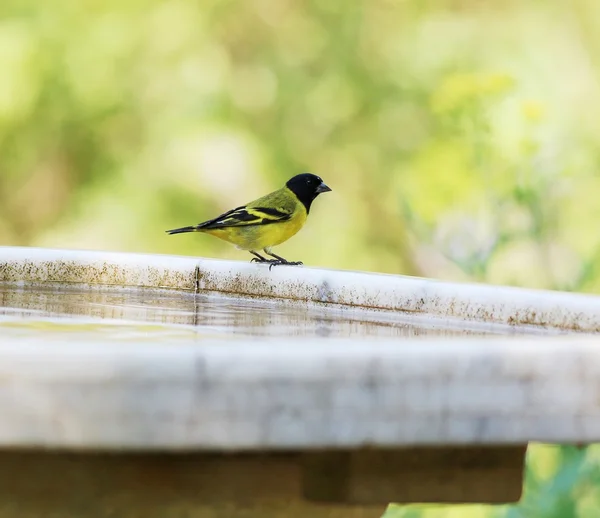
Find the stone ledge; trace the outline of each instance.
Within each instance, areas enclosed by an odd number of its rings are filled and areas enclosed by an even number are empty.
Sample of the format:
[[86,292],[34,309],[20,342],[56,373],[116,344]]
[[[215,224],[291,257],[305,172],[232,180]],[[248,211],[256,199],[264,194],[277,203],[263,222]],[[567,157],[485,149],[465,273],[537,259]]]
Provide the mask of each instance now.
[[299,267],[278,267],[270,271],[267,266],[246,262],[238,262],[175,256],[43,249],[35,248],[0,247],[0,282],[15,283],[74,283],[91,286],[128,286],[178,289],[212,291],[239,296],[263,297],[412,313],[416,315],[486,324],[496,324],[562,331],[600,332],[600,297],[560,292],[463,283],[451,283],[413,277]]
[[532,441],[579,443],[600,441],[600,407],[596,391],[600,372],[600,345],[596,337],[567,337],[533,338],[500,337],[494,338],[385,340],[363,343],[345,339],[271,339],[251,343],[208,340],[199,345],[171,346],[150,341],[133,344],[104,342],[51,344],[38,340],[17,339],[0,341],[0,447],[46,447],[82,450],[181,450],[236,451],[358,448],[368,445],[374,448],[455,445],[520,445]]

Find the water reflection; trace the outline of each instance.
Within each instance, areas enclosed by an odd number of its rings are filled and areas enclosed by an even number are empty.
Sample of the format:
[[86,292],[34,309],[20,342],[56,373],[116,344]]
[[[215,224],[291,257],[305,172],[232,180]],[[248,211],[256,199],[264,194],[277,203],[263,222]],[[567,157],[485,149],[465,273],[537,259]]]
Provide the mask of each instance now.
[[9,287],[0,285],[0,330],[4,333],[31,333],[37,330],[52,334],[65,332],[115,336],[120,339],[134,337],[140,334],[165,337],[166,332],[171,338],[234,337],[241,335],[253,337],[270,336],[302,336],[370,338],[407,337],[421,335],[459,335],[491,333],[492,329],[470,330],[451,328],[439,322],[415,323],[415,316],[395,314],[349,308],[331,308],[307,305],[289,301],[277,302],[246,298],[235,298],[214,294],[194,294],[164,290],[140,289],[85,289],[49,287]]

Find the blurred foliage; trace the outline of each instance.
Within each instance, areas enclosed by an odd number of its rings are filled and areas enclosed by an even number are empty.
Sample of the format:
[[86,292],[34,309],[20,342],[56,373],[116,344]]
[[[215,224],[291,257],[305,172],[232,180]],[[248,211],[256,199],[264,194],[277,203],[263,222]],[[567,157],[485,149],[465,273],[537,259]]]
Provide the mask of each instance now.
[[[192,254],[249,260],[247,255],[209,236],[166,236],[163,230],[204,220],[282,185],[292,175],[306,170],[320,174],[335,191],[318,199],[305,230],[279,249],[282,255],[316,265],[591,292],[600,290],[600,177],[599,114],[600,14],[593,0],[477,2],[473,0],[328,0],[200,0],[73,0],[2,0],[0,12],[0,244]],[[537,511],[474,510],[472,516],[590,516],[600,497],[591,482],[599,478],[597,456],[565,449],[546,451],[530,468],[524,508]],[[560,469],[550,477],[540,466],[545,455],[555,456]],[[390,510],[390,516],[430,516],[426,510]]]
[[103,0],[67,1],[3,0],[0,9],[0,242],[6,244],[191,254],[248,260],[247,255],[209,236],[166,236],[165,229],[201,221],[280,186],[294,174],[307,170],[320,174],[335,191],[319,199],[304,231],[280,248],[283,255],[316,265],[594,292],[599,285],[600,233],[592,231],[600,215],[597,135],[600,129],[596,62],[600,57],[599,24],[593,1],[561,2],[390,1],[208,0]]

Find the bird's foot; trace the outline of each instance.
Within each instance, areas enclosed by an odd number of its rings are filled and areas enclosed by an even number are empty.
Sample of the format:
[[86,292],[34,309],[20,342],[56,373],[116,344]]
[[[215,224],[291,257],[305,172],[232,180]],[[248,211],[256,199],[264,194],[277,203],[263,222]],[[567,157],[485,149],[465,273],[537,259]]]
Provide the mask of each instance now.
[[286,265],[295,266],[304,264],[300,261],[288,261],[282,258],[274,259],[269,259],[256,257],[251,259],[251,263],[256,263],[269,264],[269,271],[273,266],[282,265]]
[[293,266],[302,265],[304,264],[300,261],[290,261],[279,259],[268,260],[269,264],[269,269],[270,271],[273,266],[282,265],[288,265]]

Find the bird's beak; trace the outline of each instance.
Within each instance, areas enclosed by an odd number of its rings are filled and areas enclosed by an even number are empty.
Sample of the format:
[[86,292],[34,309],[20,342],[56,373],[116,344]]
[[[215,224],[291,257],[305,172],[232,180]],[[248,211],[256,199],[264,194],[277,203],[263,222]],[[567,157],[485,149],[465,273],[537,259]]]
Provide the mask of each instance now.
[[323,182],[317,187],[316,192],[318,194],[331,191],[333,190],[324,183]]

